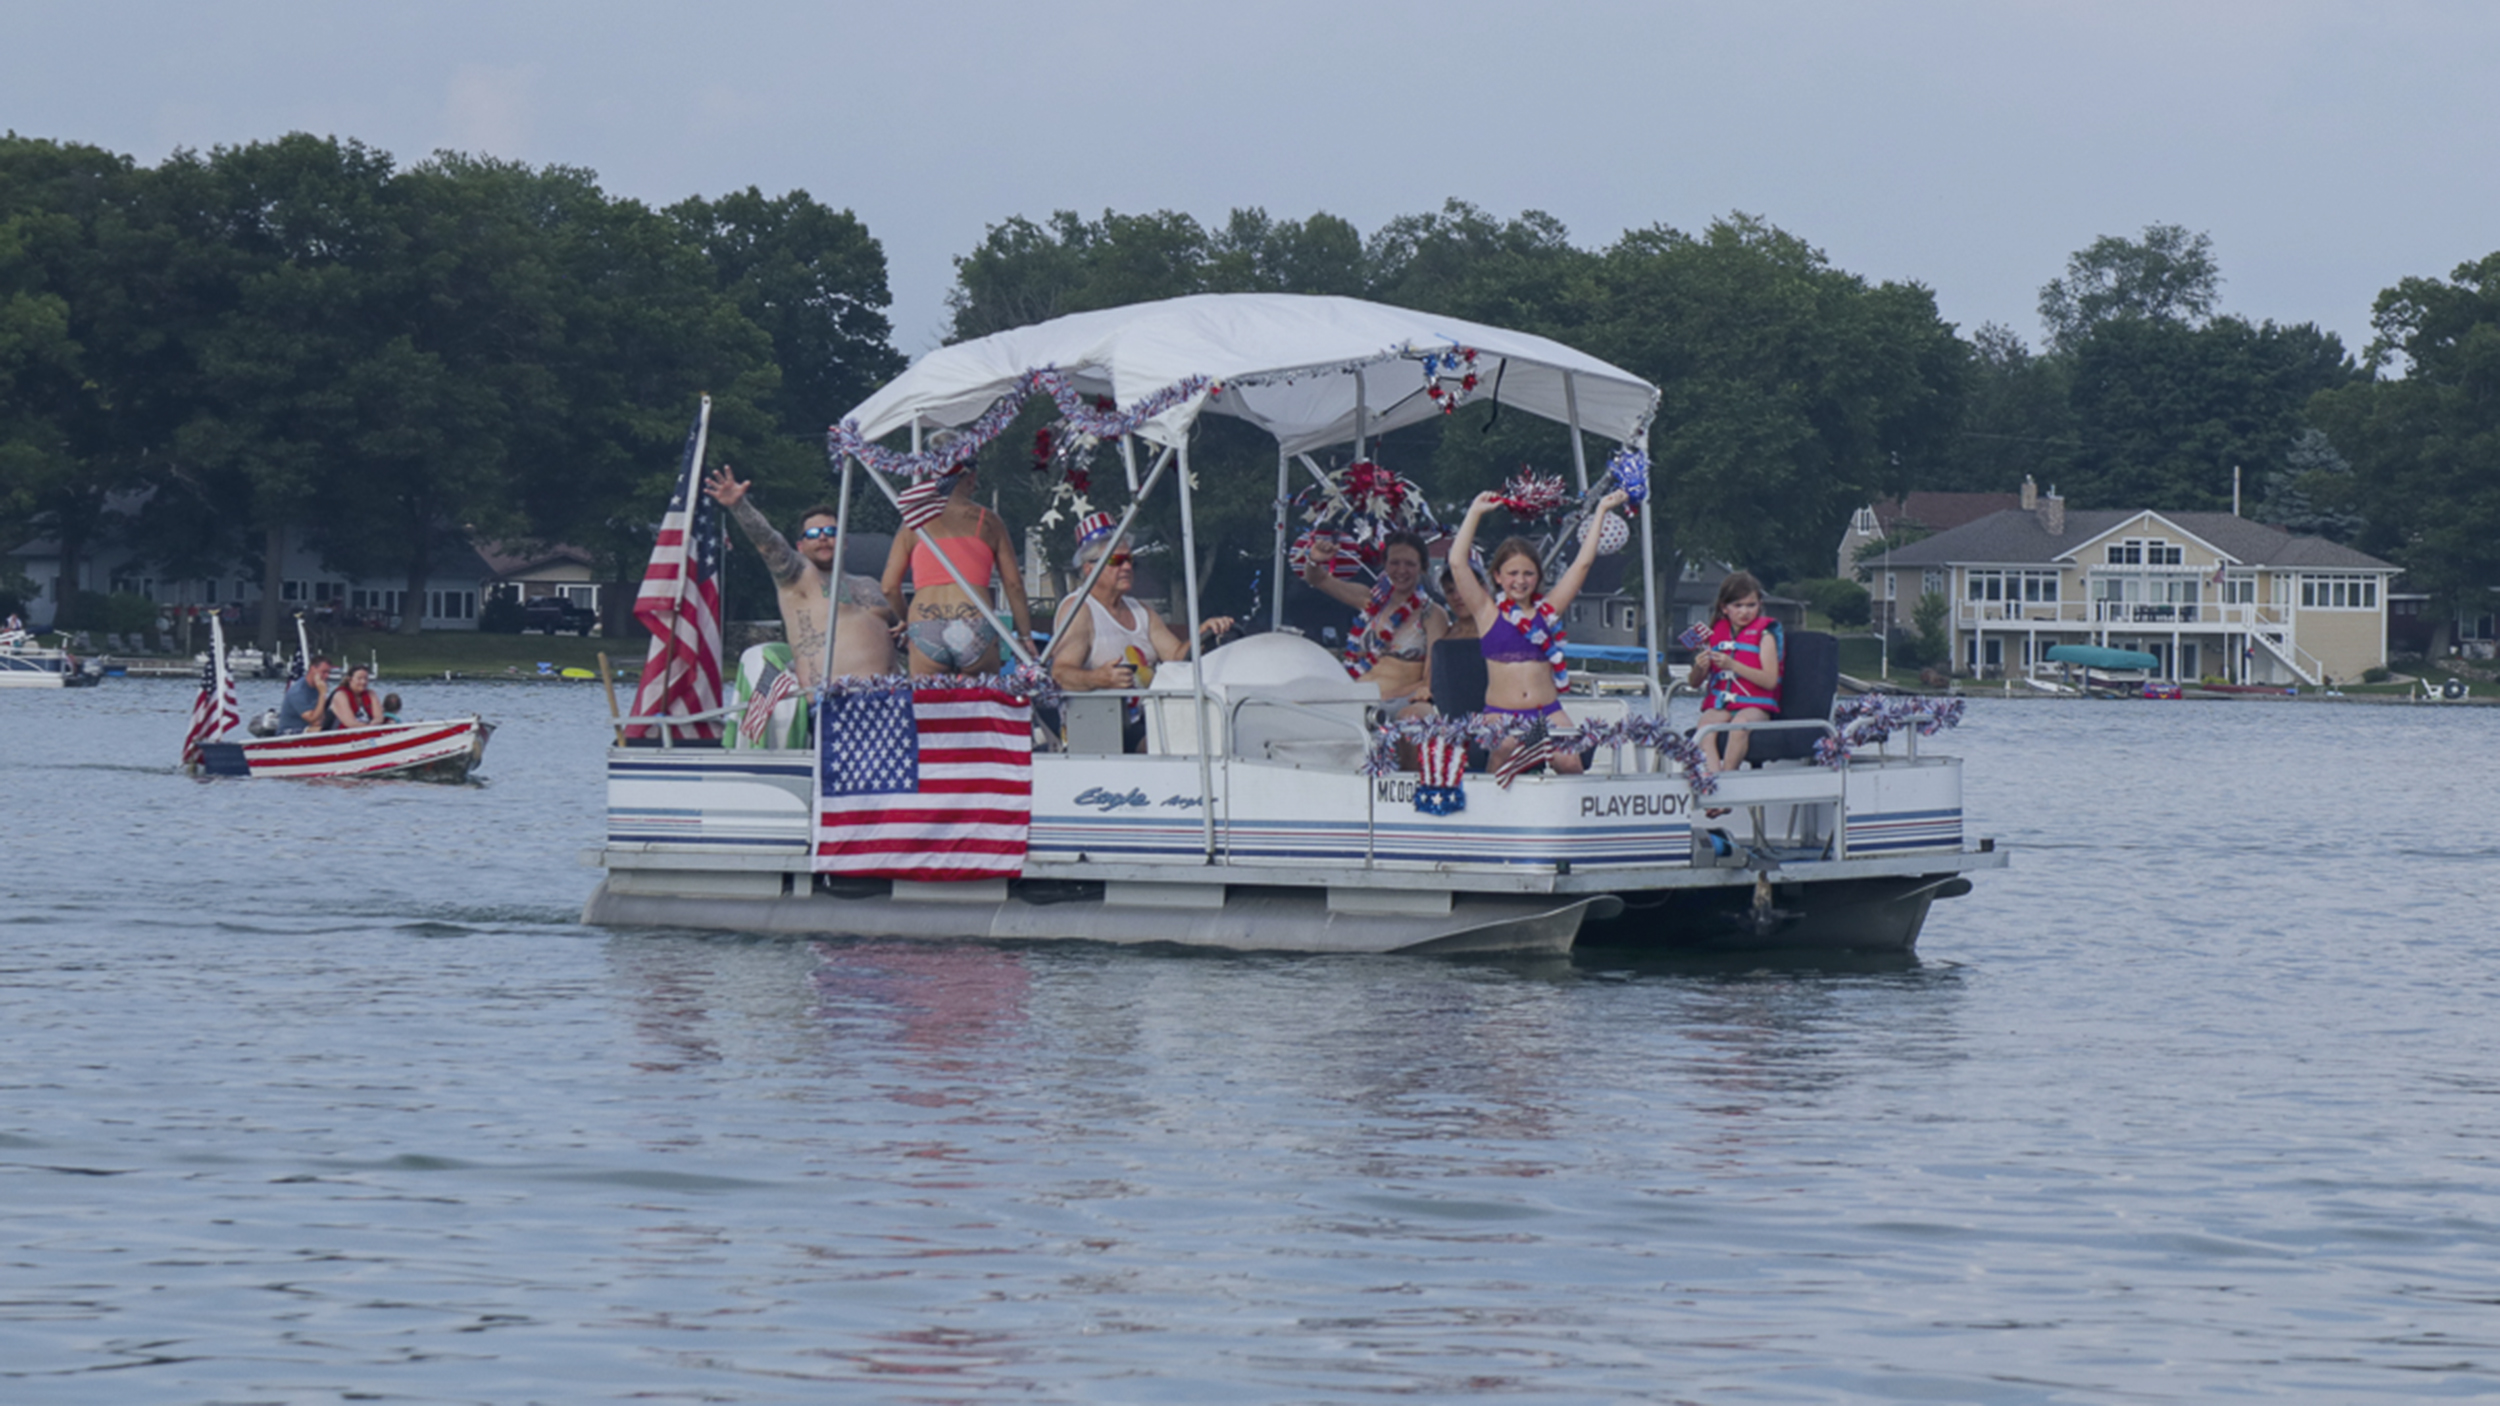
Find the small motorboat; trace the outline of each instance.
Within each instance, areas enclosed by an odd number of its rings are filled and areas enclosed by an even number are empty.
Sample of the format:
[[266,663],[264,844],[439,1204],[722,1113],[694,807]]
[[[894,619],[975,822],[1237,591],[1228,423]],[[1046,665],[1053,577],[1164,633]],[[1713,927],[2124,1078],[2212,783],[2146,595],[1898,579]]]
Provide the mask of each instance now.
[[341,778],[389,778],[447,783],[465,783],[479,763],[494,726],[473,715],[465,719],[387,724],[202,745],[193,774],[212,777]]

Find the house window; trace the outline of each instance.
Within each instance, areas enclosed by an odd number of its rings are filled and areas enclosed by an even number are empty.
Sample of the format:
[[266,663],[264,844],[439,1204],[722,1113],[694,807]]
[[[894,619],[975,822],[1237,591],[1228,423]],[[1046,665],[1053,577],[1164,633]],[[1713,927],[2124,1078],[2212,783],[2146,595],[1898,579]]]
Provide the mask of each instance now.
[[2377,578],[2366,576],[2340,576],[2304,575],[2300,583],[2302,608],[2372,610],[2377,608]]
[[289,579],[282,582],[282,600],[286,602],[302,602],[310,598],[306,583],[300,580]]
[[2146,539],[2128,538],[2106,547],[2106,563],[2113,565],[2180,565],[2183,558],[2181,546],[2159,539]]
[[1945,571],[1940,568],[1929,568],[1923,572],[1922,583],[1923,592],[1929,594],[1946,594],[1948,584]]
[[2222,601],[2226,604],[2253,604],[2256,600],[2256,582],[2253,575],[2241,574],[2226,577],[2222,587]]
[[476,593],[472,591],[429,591],[427,616],[438,619],[461,620],[474,619],[476,615]]

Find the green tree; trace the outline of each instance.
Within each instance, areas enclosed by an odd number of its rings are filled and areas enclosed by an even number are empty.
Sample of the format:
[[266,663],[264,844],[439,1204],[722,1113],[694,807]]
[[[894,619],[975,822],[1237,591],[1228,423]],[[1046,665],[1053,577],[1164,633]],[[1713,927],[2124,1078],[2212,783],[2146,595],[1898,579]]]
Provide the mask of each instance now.
[[2227,315],[2198,328],[2174,321],[2127,317],[2105,321],[2069,348],[2071,403],[2078,441],[2065,482],[2066,496],[2083,506],[2227,510],[2235,465],[2250,485],[2284,469],[2311,396],[2351,381],[2357,371],[2336,336],[2310,325],[2253,324]]
[[2069,477],[2078,435],[2069,398],[2071,367],[2068,357],[2034,354],[2011,329],[1990,322],[1970,336],[1969,376],[1961,421],[1934,462],[1917,467],[1916,487],[1943,491],[2010,492],[2027,476],[2043,487],[2063,484]]
[[1679,552],[1724,557],[1777,580],[1816,573],[1856,507],[1907,488],[1907,467],[1936,459],[1959,418],[1967,352],[1922,286],[1866,281],[1830,266],[1821,251],[1755,217],[1736,214],[1693,236],[1663,227],[1630,232],[1604,253],[1588,294],[1593,309],[1581,346],[1661,385],[1665,396],[1651,436],[1656,498]]
[[[2353,462],[2340,492],[2320,492],[2322,504],[2367,515],[2356,545],[2404,565],[2413,588],[2429,592],[2443,611],[2469,601],[2487,603],[2489,587],[2500,580],[2500,251],[2458,266],[2447,280],[2411,277],[2382,292],[2374,304],[2374,337],[2366,355],[2370,379],[2322,392],[2309,404],[2310,417]],[[2311,474],[2302,485],[2316,492],[2334,485]]]
[[2052,348],[2067,349],[2105,322],[2122,319],[2199,326],[2212,315],[2221,279],[2209,236],[2175,224],[2148,224],[2138,240],[2106,235],[2069,257],[2066,275],[2042,287],[2038,308]]

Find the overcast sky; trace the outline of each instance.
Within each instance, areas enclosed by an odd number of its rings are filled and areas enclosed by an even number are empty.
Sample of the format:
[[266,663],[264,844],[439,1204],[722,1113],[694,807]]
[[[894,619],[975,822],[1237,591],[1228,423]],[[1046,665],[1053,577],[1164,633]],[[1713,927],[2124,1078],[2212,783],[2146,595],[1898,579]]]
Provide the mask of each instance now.
[[116,148],[151,164],[173,149],[266,140],[293,129],[358,138],[411,163],[440,147],[595,169],[607,190],[661,205],[690,194],[799,188],[859,215],[888,252],[898,346],[916,356],[939,341],[953,260],[1009,215],[1178,209],[1212,225],[1237,205],[1296,219],[1324,209],[1368,231],[1456,196],[1505,217],[1538,208],[1590,247],[1651,223],[1693,230],[1731,209],[1762,215],[1862,276],[1923,282],[1964,331],[1995,320],[2037,342],[2036,290],[2093,237],[2170,221],[2210,233],[2224,274],[2223,309],[2254,319],[2318,322],[2360,349],[2378,290],[2500,250],[2500,4],[2238,0],[2233,3],[1669,3],[1062,0],[1057,4],[551,3],[325,4],[12,0],[0,44],[0,128]]

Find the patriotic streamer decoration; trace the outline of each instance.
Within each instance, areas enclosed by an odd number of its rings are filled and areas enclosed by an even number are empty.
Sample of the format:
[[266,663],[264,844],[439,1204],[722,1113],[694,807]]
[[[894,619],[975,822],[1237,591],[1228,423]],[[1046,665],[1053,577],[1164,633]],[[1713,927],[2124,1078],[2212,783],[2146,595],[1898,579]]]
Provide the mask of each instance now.
[[1444,735],[1423,739],[1418,748],[1421,781],[1415,792],[1413,803],[1418,812],[1439,816],[1445,816],[1463,811],[1467,805],[1463,785],[1466,766],[1466,744],[1461,740]]
[[1626,746],[1649,747],[1682,770],[1695,796],[1714,795],[1718,779],[1708,770],[1701,749],[1663,717],[1637,716],[1615,721],[1587,721],[1568,731],[1548,731],[1542,719],[1482,713],[1465,717],[1401,719],[1385,723],[1376,728],[1366,764],[1368,774],[1378,778],[1399,772],[1399,747],[1414,746],[1421,757],[1428,742],[1444,740],[1462,750],[1471,745],[1494,749],[1507,740],[1520,737],[1527,743],[1522,752],[1536,748],[1539,733],[1545,740],[1544,752],[1513,769],[1512,776],[1554,753]]
[[1410,593],[1406,601],[1393,610],[1388,606],[1395,588],[1385,577],[1375,585],[1366,607],[1355,616],[1343,654],[1343,662],[1351,678],[1361,680],[1377,665],[1380,655],[1392,645],[1398,633],[1424,606],[1426,601],[1420,588]]
[[1835,708],[1833,720],[1840,728],[1837,736],[1828,735],[1816,740],[1815,759],[1824,765],[1836,768],[1847,766],[1852,748],[1872,743],[1880,748],[1896,730],[1915,729],[1921,737],[1959,726],[1964,710],[1964,700],[1958,698],[1938,699],[1900,695],[1869,694],[1843,700]]
[[819,700],[837,699],[860,694],[884,694],[924,688],[996,691],[1042,703],[1056,703],[1064,695],[1046,670],[1021,665],[992,675],[945,674],[914,675],[901,673],[870,676],[846,676],[834,680],[818,690]]
[[1308,526],[1290,553],[1298,570],[1308,559],[1313,536],[1329,536],[1339,543],[1338,559],[1329,565],[1333,575],[1352,580],[1359,576],[1356,567],[1379,569],[1388,536],[1403,530],[1430,537],[1440,531],[1423,490],[1411,480],[1391,472],[1371,460],[1359,460],[1330,476],[1327,486],[1307,488],[1294,502]]
[[1636,510],[1645,503],[1649,493],[1650,464],[1647,455],[1639,449],[1627,445],[1617,450],[1608,461],[1607,471],[1615,486],[1627,495],[1627,512]]
[[1519,474],[1506,481],[1500,495],[1501,502],[1513,515],[1525,521],[1549,516],[1570,501],[1568,489],[1559,475],[1540,475],[1524,468]]
[[1477,390],[1480,380],[1474,368],[1478,354],[1473,348],[1459,347],[1448,353],[1426,353],[1421,360],[1427,395],[1438,404],[1444,414],[1453,414],[1460,404]]
[[909,477],[915,486],[942,480],[961,469],[1013,422],[1026,399],[1035,394],[1047,394],[1058,408],[1066,437],[1090,436],[1096,443],[1129,434],[1168,410],[1200,395],[1218,393],[1219,389],[1207,376],[1191,376],[1149,394],[1122,412],[1101,399],[1087,400],[1058,369],[1045,367],[1028,371],[1014,381],[1008,391],[972,422],[959,428],[952,439],[915,454],[881,448],[865,438],[855,420],[846,420],[828,429],[827,447],[836,462],[846,454],[882,474]]

